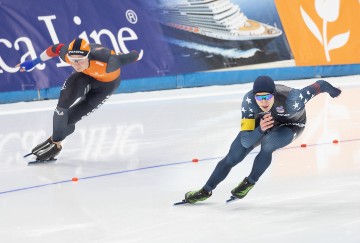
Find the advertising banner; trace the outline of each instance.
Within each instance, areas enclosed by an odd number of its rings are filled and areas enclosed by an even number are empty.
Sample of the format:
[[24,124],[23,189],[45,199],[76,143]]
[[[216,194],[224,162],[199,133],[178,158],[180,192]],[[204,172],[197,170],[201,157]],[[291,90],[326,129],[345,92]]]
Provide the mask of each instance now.
[[136,49],[140,54],[140,61],[122,68],[122,79],[131,79],[162,76],[210,70],[283,60],[288,60],[292,58],[276,8],[272,0],[254,2],[245,0],[218,0],[214,1],[202,0],[106,0],[89,0],[85,1],[75,0],[1,0],[0,5],[0,21],[3,25],[0,29],[0,92],[39,89],[61,86],[73,69],[57,57],[38,65],[30,72],[20,73],[15,66],[21,62],[34,59],[50,46],[59,43],[67,45],[77,36],[91,43],[101,44],[118,53],[126,53]]
[[297,65],[326,65],[349,64],[360,63],[360,30],[359,26],[360,20],[360,1],[356,0],[280,0],[276,0],[276,5],[294,56]]

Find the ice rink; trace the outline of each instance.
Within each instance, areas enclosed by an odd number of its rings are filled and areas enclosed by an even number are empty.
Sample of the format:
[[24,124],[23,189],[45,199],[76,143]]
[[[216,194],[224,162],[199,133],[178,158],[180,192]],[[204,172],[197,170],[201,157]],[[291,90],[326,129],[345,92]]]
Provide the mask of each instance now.
[[[248,242],[253,243],[271,242],[314,243],[325,242],[360,243],[360,108],[359,103],[360,75],[325,79],[343,90],[341,97],[333,99],[328,94],[321,94],[307,103],[308,124],[302,136],[287,147],[274,153],[272,164],[249,194],[244,199],[225,205],[232,189],[250,172],[257,149],[231,171],[229,175],[214,191],[211,198],[195,205],[172,206],[174,202],[181,201],[187,191],[201,188],[207,180],[217,163],[227,152],[240,127],[242,96],[251,89],[252,84],[221,86],[114,95],[97,111],[78,123],[75,133],[68,137],[63,144],[63,149],[55,163],[27,166],[31,158],[22,158],[34,146],[51,135],[52,127],[52,114],[57,102],[53,100],[0,105],[0,242],[73,243],[143,242],[162,243]],[[276,82],[299,88],[313,83],[316,79]],[[191,162],[196,157],[200,162]]]

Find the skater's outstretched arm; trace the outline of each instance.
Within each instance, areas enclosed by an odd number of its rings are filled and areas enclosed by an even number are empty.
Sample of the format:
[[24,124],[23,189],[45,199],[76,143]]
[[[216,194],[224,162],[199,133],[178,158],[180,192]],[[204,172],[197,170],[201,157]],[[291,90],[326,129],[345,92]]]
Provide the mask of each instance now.
[[293,114],[305,108],[305,104],[311,99],[317,95],[324,92],[328,93],[331,97],[335,98],[341,94],[341,90],[337,88],[332,86],[331,84],[324,80],[319,80],[314,83],[301,89],[292,89],[289,94],[286,101],[286,105],[287,109],[290,114]]
[[33,60],[23,62],[16,65],[16,67],[20,67],[20,72],[28,71],[34,68],[36,65],[46,61],[54,57],[61,56],[59,55],[64,56],[66,52],[66,47],[64,47],[64,44],[60,43],[49,47],[44,51],[40,54],[40,56]]
[[133,50],[129,53],[125,54],[114,54],[110,56],[108,63],[107,72],[112,72],[116,70],[125,65],[127,65],[134,62],[138,60],[139,56],[139,54],[138,52]]

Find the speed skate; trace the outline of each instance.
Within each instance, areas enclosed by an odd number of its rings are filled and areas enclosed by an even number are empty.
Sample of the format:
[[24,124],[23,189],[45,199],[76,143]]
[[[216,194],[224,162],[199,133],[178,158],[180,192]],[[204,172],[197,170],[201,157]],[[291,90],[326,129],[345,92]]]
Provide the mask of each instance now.
[[[43,164],[44,163],[55,162],[57,159],[53,157],[51,158],[43,160],[45,159],[38,159],[38,158],[32,161],[30,161],[29,160],[28,165]],[[29,153],[23,156],[25,158],[31,155],[33,155],[33,153]]]

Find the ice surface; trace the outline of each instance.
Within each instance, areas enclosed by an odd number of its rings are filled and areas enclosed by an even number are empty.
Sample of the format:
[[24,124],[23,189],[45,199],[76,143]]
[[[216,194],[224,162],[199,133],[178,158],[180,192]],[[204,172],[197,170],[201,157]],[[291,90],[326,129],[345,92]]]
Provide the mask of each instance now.
[[[0,242],[87,242],[152,242],[156,243],[181,242],[317,242],[360,242],[360,110],[358,102],[360,76],[349,76],[325,79],[343,89],[343,94],[334,100],[324,93],[307,103],[308,125],[300,138],[286,148],[274,153],[272,164],[249,194],[244,199],[225,205],[231,191],[250,171],[257,149],[232,170],[228,177],[222,182],[207,201],[194,205],[172,206],[174,202],[182,200],[187,191],[201,188],[212,172],[216,164],[227,152],[232,141],[239,131],[242,95],[251,88],[251,84],[210,87],[115,95],[97,111],[77,124],[76,132],[65,140],[62,151],[55,163],[32,166],[27,166],[28,159],[21,158],[34,146],[52,134],[52,111],[56,105],[56,100],[0,105]],[[278,82],[294,87],[302,87],[316,80]],[[339,144],[332,144],[333,139],[339,139]],[[199,163],[193,163],[192,158],[199,158]],[[70,181],[74,177],[80,178],[77,182]],[[305,149],[299,146],[304,143],[308,145]]]

